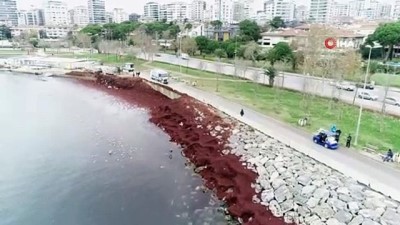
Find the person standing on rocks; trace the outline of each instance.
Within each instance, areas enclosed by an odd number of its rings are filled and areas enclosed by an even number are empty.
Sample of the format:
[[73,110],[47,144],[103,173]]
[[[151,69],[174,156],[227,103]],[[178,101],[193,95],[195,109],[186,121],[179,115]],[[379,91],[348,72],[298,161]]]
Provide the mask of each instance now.
[[245,110],[241,109],[240,114],[242,117],[244,115],[244,111]]
[[346,147],[349,148],[350,148],[352,138],[350,134],[349,134],[346,141]]

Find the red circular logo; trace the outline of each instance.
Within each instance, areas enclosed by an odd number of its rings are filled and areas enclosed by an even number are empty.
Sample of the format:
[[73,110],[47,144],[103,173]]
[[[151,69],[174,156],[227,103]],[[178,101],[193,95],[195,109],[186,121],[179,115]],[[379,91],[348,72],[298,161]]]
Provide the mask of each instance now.
[[337,43],[335,39],[333,38],[327,38],[324,43],[326,48],[331,49],[335,48],[337,45]]

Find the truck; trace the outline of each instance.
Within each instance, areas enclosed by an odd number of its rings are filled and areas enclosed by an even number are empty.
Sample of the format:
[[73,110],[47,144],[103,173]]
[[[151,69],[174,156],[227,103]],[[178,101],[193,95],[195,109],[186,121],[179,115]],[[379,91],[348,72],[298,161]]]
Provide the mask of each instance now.
[[132,63],[125,63],[124,67],[122,69],[123,72],[126,73],[130,74],[134,74],[135,69],[134,68],[134,64]]
[[151,79],[159,82],[164,84],[168,84],[168,79],[169,75],[168,72],[167,72],[163,70],[157,69],[153,69],[152,71],[151,69],[150,75]]

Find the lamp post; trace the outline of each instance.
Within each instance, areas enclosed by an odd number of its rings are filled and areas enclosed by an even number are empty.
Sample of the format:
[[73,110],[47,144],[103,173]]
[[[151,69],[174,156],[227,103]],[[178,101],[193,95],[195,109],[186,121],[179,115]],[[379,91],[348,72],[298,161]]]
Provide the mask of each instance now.
[[[355,138],[354,143],[355,147],[358,143],[360,128],[362,114],[363,108],[363,100],[361,100],[359,112],[357,124]],[[369,48],[369,54],[368,58],[367,67],[364,79],[364,83],[363,88],[366,89],[367,82],[368,78],[370,62],[372,50],[374,48],[379,48],[382,46],[376,46],[374,47],[370,45],[367,45],[364,47]]]
[[182,73],[182,48],[181,50],[182,46],[182,37],[180,34],[179,38],[180,42],[179,40],[179,60],[178,58],[179,62],[180,73]]

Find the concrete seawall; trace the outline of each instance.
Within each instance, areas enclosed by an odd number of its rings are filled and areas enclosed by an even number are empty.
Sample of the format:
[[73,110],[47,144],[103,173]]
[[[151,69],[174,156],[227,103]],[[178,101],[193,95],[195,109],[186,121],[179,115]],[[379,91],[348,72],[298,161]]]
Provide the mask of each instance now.
[[181,94],[168,87],[161,84],[156,83],[151,81],[145,80],[144,80],[148,85],[158,92],[159,92],[164,95],[171,99],[176,99],[182,96],[181,95]]

